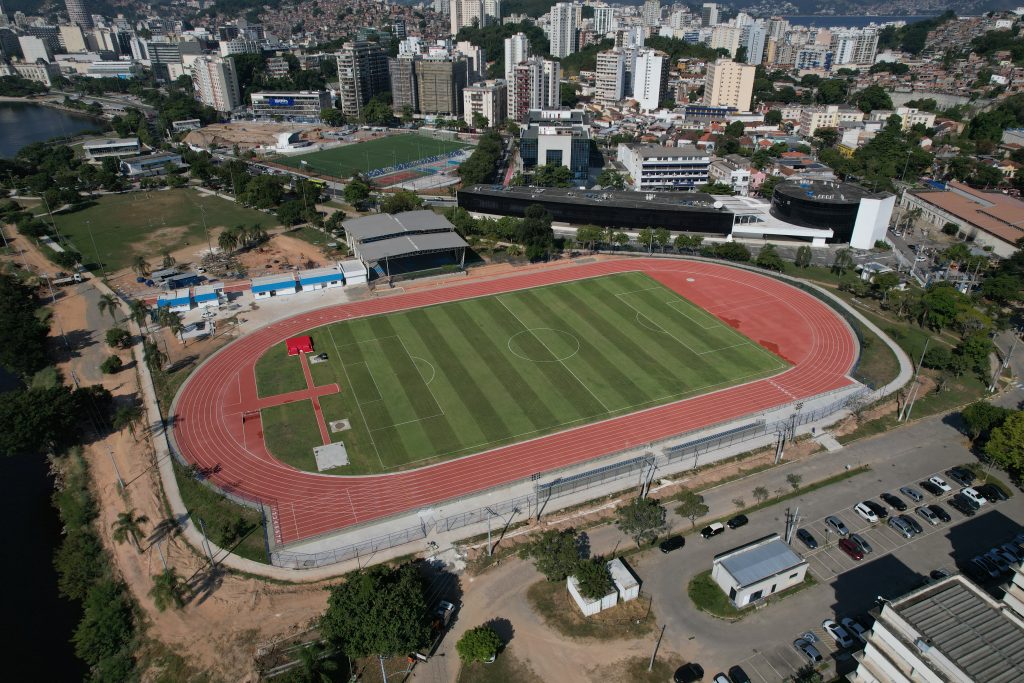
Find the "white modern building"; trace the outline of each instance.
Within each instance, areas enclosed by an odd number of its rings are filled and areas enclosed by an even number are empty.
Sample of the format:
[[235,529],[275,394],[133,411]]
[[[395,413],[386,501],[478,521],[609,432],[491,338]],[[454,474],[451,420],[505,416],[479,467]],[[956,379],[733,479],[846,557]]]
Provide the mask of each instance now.
[[840,105],[825,105],[827,106],[809,107],[801,110],[799,121],[799,133],[806,137],[811,137],[820,128],[837,128],[841,123],[850,122],[858,122],[864,120],[864,114],[858,109]]
[[18,39],[23,56],[23,60],[28,63],[34,63],[38,60],[49,62],[53,61],[53,53],[48,42],[38,37],[30,35],[21,35]]
[[750,178],[750,170],[728,159],[719,159],[712,162],[709,167],[709,178],[711,182],[729,185],[735,195],[747,196],[749,192]]
[[136,156],[141,153],[140,139],[134,138],[113,139],[109,138],[89,140],[83,143],[83,151],[89,161],[98,161],[109,157],[116,158]]
[[618,50],[600,51],[596,56],[596,71],[595,81],[596,97],[600,100],[607,102],[616,102],[622,100],[624,96],[625,64],[623,51]]
[[737,63],[729,59],[720,58],[708,65],[705,80],[705,90],[703,100],[703,105],[715,107],[733,107],[739,111],[750,111],[756,67],[751,65]]
[[550,9],[550,53],[556,57],[564,57],[577,51],[578,40],[577,35],[577,26],[576,7],[573,3],[565,2],[558,2]]
[[744,608],[777,593],[798,585],[804,581],[808,567],[808,562],[795,552],[775,533],[717,555],[713,558],[711,578],[728,596],[735,607]]
[[865,28],[863,29],[848,29],[833,31],[831,36],[830,49],[834,56],[834,65],[862,65],[869,66],[874,64],[879,36],[875,28]]
[[193,63],[191,72],[196,98],[204,104],[213,108],[219,112],[230,112],[237,108],[241,103],[238,80],[233,59],[216,56],[203,56],[196,59]]
[[262,120],[281,119],[291,121],[315,123],[319,122],[321,110],[333,108],[333,102],[330,91],[298,91],[296,92],[258,92],[251,95],[253,118]]
[[918,124],[922,124],[927,128],[933,127],[935,123],[936,114],[929,112],[923,111],[910,107],[899,107],[894,110],[872,110],[868,117],[868,121],[875,121],[886,122],[890,116],[895,115],[901,117],[902,123],[902,130],[906,131]]
[[711,154],[692,145],[677,147],[668,147],[656,145],[637,145],[624,143],[619,145],[617,152],[617,159],[624,167],[629,177],[629,184],[632,190],[639,192],[661,190],[692,190],[708,182]]
[[668,58],[666,54],[656,50],[644,48],[638,52],[632,76],[632,96],[637,102],[640,109],[644,111],[653,111],[659,108],[667,86]]

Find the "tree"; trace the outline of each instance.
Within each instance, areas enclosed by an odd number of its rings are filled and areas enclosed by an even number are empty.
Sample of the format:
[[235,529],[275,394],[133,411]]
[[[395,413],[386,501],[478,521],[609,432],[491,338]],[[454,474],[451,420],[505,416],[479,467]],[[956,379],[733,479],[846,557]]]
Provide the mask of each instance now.
[[679,503],[676,508],[676,512],[681,516],[688,518],[691,522],[691,527],[695,527],[696,519],[705,515],[709,512],[709,508],[704,502],[703,497],[689,490],[685,489],[679,495]]
[[922,364],[926,367],[939,370],[943,370],[949,367],[952,355],[949,349],[943,346],[935,345],[928,348],[922,358]]
[[803,476],[795,473],[791,473],[787,475],[786,480],[791,486],[794,490],[799,488],[802,482]]
[[[133,639],[133,612],[126,588],[112,578],[104,578],[91,587],[83,603],[83,613],[72,639],[74,643],[76,656],[94,666],[105,660],[115,657],[121,650],[130,649]],[[116,676],[108,679],[98,678],[98,680],[124,680]]]
[[667,512],[663,505],[656,499],[638,497],[616,510],[617,520],[616,524],[619,530],[633,538],[639,548],[645,540],[653,540],[665,527],[666,516]]
[[159,372],[167,361],[167,356],[159,348],[157,344],[151,341],[145,341],[143,347],[144,355],[144,359],[150,371],[154,373]]
[[847,248],[843,248],[836,251],[831,268],[832,272],[841,275],[845,274],[848,270],[852,270],[854,266],[854,260],[851,251]]
[[330,641],[340,646],[351,659],[375,655],[387,657],[417,651],[427,642],[430,632],[422,577],[412,564],[404,564],[394,568],[380,565],[349,574],[346,581],[331,587],[327,610],[320,620],[321,635]]
[[550,163],[543,165],[538,165],[534,171],[532,184],[536,186],[545,187],[570,187],[572,184],[572,175],[569,168],[559,163]]
[[332,657],[325,644],[319,641],[315,641],[299,650],[299,667],[290,670],[282,680],[292,683],[330,683],[335,679],[332,675],[338,668],[338,664]]
[[108,313],[112,318],[115,325],[118,323],[117,310],[118,312],[118,301],[114,294],[102,294],[97,301],[97,307],[101,313]]
[[100,370],[105,374],[115,374],[123,368],[123,362],[119,356],[115,355],[109,355],[100,365]]
[[493,660],[502,644],[500,636],[489,625],[482,625],[466,631],[456,644],[457,651],[463,663],[486,662]]
[[63,384],[42,388],[18,389],[0,393],[0,456],[58,453],[77,442],[80,434],[79,425],[83,415],[99,414],[104,420],[112,398],[110,393],[100,387],[86,387],[74,390]]
[[133,437],[136,435],[136,425],[144,418],[144,411],[140,404],[136,403],[131,403],[117,408],[112,423],[112,427],[117,431],[121,431],[127,429]]
[[965,407],[961,412],[961,417],[963,421],[966,434],[973,440],[986,440],[993,429],[1002,425],[1009,416],[1013,414],[1013,410],[996,406],[986,401],[978,401]]
[[959,231],[959,224],[952,222],[946,222],[941,229],[942,233],[949,236],[956,236]]
[[887,91],[877,84],[873,84],[858,93],[855,100],[858,107],[863,113],[869,113],[874,110],[887,110],[893,108],[893,103]]
[[654,231],[650,228],[643,228],[637,232],[637,245],[640,247],[645,247],[649,252],[653,250],[654,238]]
[[829,148],[835,146],[839,139],[839,134],[836,128],[826,128],[820,127],[815,130],[814,137],[818,144],[819,148]]
[[33,290],[20,282],[15,276],[4,273],[0,275],[0,365],[26,378],[49,364],[46,352],[46,340],[49,324],[36,316],[37,306]]
[[185,605],[184,596],[185,585],[183,581],[177,574],[175,568],[167,568],[161,573],[152,577],[153,585],[148,593],[153,600],[158,611],[163,612],[169,607],[180,609]]
[[574,572],[583,555],[583,545],[582,540],[572,528],[563,530],[550,529],[543,532],[537,536],[535,540],[525,545],[520,552],[520,557],[532,559],[537,570],[544,574],[548,581],[562,581]]
[[734,121],[727,125],[724,131],[725,136],[736,138],[741,137],[744,133],[744,123],[741,121]]
[[782,121],[782,111],[775,109],[769,111],[765,113],[764,119],[765,123],[769,125],[779,125]]
[[357,208],[369,199],[371,192],[370,186],[360,174],[356,173],[345,187],[344,194],[345,201]]
[[624,190],[625,186],[625,179],[623,175],[612,169],[604,169],[597,179],[597,184],[606,189]]
[[489,127],[489,121],[486,116],[479,112],[474,112],[472,116],[472,128],[479,130],[485,129]]
[[794,262],[797,267],[806,268],[812,263],[812,251],[810,247],[805,245],[803,245],[797,248]]
[[758,189],[758,193],[764,198],[768,199],[772,198],[775,188],[778,183],[782,182],[783,178],[780,176],[768,175],[762,182]]
[[606,561],[602,558],[595,557],[579,562],[573,574],[577,581],[580,594],[584,597],[591,600],[600,599],[614,590],[614,585]]
[[419,196],[412,192],[407,190],[400,190],[395,193],[387,195],[380,201],[380,208],[381,212],[391,214],[416,210],[423,207],[423,201]]
[[335,127],[344,125],[346,121],[343,113],[339,110],[333,107],[328,109],[322,109],[320,112],[321,121],[326,125]]
[[143,535],[142,525],[148,523],[149,519],[144,515],[136,515],[134,508],[126,512],[119,513],[115,521],[112,525],[113,532],[112,537],[116,543],[123,543],[130,539],[140,554],[142,550],[139,537]]
[[773,244],[768,243],[763,246],[758,255],[755,264],[760,267],[770,270],[780,272],[784,271],[784,264],[775,247]]
[[793,679],[794,683],[823,683],[824,679],[821,673],[816,670],[813,665],[807,664],[797,671]]
[[993,428],[984,449],[986,456],[995,464],[1011,472],[1015,473],[1024,468],[1024,411],[1015,411],[1005,419],[1001,425]]
[[577,229],[576,236],[576,241],[585,247],[589,247],[590,251],[594,251],[598,242],[603,238],[604,232],[600,227],[593,225],[584,225]]
[[277,210],[276,214],[278,219],[282,224],[287,226],[296,225],[305,221],[305,212],[303,203],[297,200],[290,200],[281,203]]
[[613,244],[620,248],[624,247],[629,244],[629,239],[628,235],[624,232],[616,231],[612,236],[611,240]]
[[217,240],[219,248],[223,251],[227,253],[233,252],[238,247],[239,241],[239,234],[240,232],[238,228],[225,228],[219,233]]
[[737,242],[722,242],[714,246],[713,256],[726,260],[741,262],[749,262],[751,257],[749,249],[744,245]]
[[150,275],[150,268],[148,263],[143,256],[140,255],[133,258],[131,268],[137,275],[144,277]]
[[758,504],[762,503],[767,500],[769,496],[769,492],[767,488],[763,486],[758,486],[753,489],[753,496],[755,500]]
[[669,243],[671,238],[671,234],[669,230],[664,228],[657,228],[654,232],[653,239],[654,243],[658,245],[662,254]]

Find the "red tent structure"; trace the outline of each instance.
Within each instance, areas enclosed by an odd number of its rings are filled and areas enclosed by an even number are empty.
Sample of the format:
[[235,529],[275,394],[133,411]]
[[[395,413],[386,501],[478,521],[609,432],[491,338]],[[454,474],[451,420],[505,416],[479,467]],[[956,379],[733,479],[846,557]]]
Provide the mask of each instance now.
[[312,353],[314,350],[312,340],[310,336],[300,336],[287,339],[286,344],[287,352],[289,356],[299,355],[305,353]]

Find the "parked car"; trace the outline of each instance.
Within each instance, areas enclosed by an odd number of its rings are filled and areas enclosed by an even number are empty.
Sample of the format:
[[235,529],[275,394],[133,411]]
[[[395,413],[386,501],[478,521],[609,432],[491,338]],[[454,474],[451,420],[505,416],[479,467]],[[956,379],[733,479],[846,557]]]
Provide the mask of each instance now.
[[918,515],[927,521],[932,526],[938,525],[940,521],[937,515],[927,506],[921,506],[915,509],[915,511]]
[[888,520],[887,525],[906,539],[913,537],[914,533],[912,528],[900,517],[894,516]]
[[809,549],[817,549],[818,544],[815,538],[808,530],[801,528],[796,533],[797,538]]
[[751,683],[751,679],[740,666],[737,665],[730,668],[728,672],[728,676],[732,683]]
[[1017,563],[1024,561],[1024,549],[1023,549],[1016,545],[1011,543],[1006,543],[999,546],[1003,552],[1014,557]]
[[713,683],[731,683],[728,678],[724,672],[719,672],[712,679]]
[[819,651],[815,648],[813,644],[802,638],[800,638],[795,640],[793,644],[795,649],[807,659],[812,664],[819,664],[822,660],[822,656]]
[[961,467],[954,467],[944,472],[948,477],[957,483],[962,486],[969,487],[975,481],[975,476],[971,471]]
[[848,538],[857,545],[864,554],[868,554],[873,552],[873,549],[869,542],[860,535],[856,533],[852,533]]
[[931,571],[929,575],[931,579],[938,581],[942,579],[947,578],[952,575],[949,571],[943,568],[939,568]]
[[1001,573],[997,565],[988,558],[982,555],[972,557],[972,561],[979,564],[988,574],[990,578],[998,578]]
[[852,647],[854,644],[854,638],[847,632],[845,628],[829,618],[822,622],[822,627],[835,641],[839,647],[844,648]]
[[986,499],[975,489],[972,487],[966,487],[961,489],[960,493],[967,498],[975,503],[979,508],[987,503]]
[[900,515],[899,517],[908,524],[913,531],[915,535],[923,532],[923,529],[919,523],[912,516],[908,515]]
[[873,524],[878,522],[879,518],[864,502],[862,502],[853,507],[854,511],[866,521]]
[[903,512],[907,510],[906,504],[898,496],[888,493],[882,493],[880,497],[885,503],[900,512]]
[[947,523],[951,521],[951,517],[941,505],[936,504],[932,504],[928,506],[928,507],[937,518],[943,522]]
[[998,502],[1007,500],[1008,498],[1004,492],[996,486],[992,484],[982,484],[973,487],[986,501],[993,504]]
[[960,566],[961,571],[977,583],[982,584],[987,583],[991,578],[985,566],[977,560],[971,559]]
[[864,554],[859,545],[850,539],[848,538],[843,538],[838,541],[838,547],[849,556],[853,559],[859,561],[863,559]]
[[664,540],[658,545],[662,553],[668,553],[678,549],[684,547],[685,543],[685,538],[680,535],[676,535]]
[[883,506],[872,500],[867,500],[862,503],[867,507],[881,520],[888,518],[888,510]]
[[863,642],[866,642],[866,628],[857,621],[851,617],[845,617],[839,620],[841,624],[846,630],[850,634]]
[[842,520],[835,516],[829,516],[825,518],[825,524],[841,536],[845,537],[849,535],[849,530],[843,522]]
[[740,527],[744,526],[749,522],[748,518],[744,515],[740,514],[728,520],[727,525],[730,529],[736,529]]
[[977,506],[971,500],[959,493],[957,493],[948,500],[949,505],[960,512],[965,516],[969,517],[974,516],[977,509]]
[[929,478],[929,482],[934,485],[940,489],[945,493],[951,491],[951,488],[947,482],[943,478],[936,475]]
[[943,490],[939,487],[930,481],[923,481],[918,484],[926,491],[926,492],[934,496],[940,496],[943,494]]
[[904,486],[898,490],[914,502],[920,502],[924,497],[920,492],[913,488],[909,486]]
[[1010,571],[1011,562],[997,549],[990,549],[984,556],[986,557],[996,565],[1001,573],[1006,573]]
[[700,533],[705,540],[724,532],[725,527],[722,523],[716,522],[703,528]]
[[674,675],[674,683],[695,683],[704,679],[704,670],[699,664],[693,663],[688,663],[678,668]]

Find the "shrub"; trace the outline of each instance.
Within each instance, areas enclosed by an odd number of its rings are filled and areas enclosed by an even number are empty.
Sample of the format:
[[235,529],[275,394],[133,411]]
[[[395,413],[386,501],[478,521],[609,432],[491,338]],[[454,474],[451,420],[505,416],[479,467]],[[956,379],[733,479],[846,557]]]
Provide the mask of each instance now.
[[610,572],[605,561],[601,558],[597,557],[581,561],[575,570],[574,575],[579,585],[580,594],[584,597],[592,600],[599,599],[610,593],[614,587]]
[[502,643],[500,637],[491,627],[484,625],[468,630],[456,644],[456,646],[460,659],[465,663],[490,661],[495,655]]
[[948,222],[941,228],[942,233],[950,236],[954,236],[958,234],[959,228],[957,224],[952,222]]
[[116,355],[111,355],[101,363],[100,368],[104,374],[114,374],[123,369],[124,364],[120,357]]
[[131,336],[129,332],[122,328],[111,328],[106,333],[105,338],[107,345],[113,348],[129,348],[131,345]]

